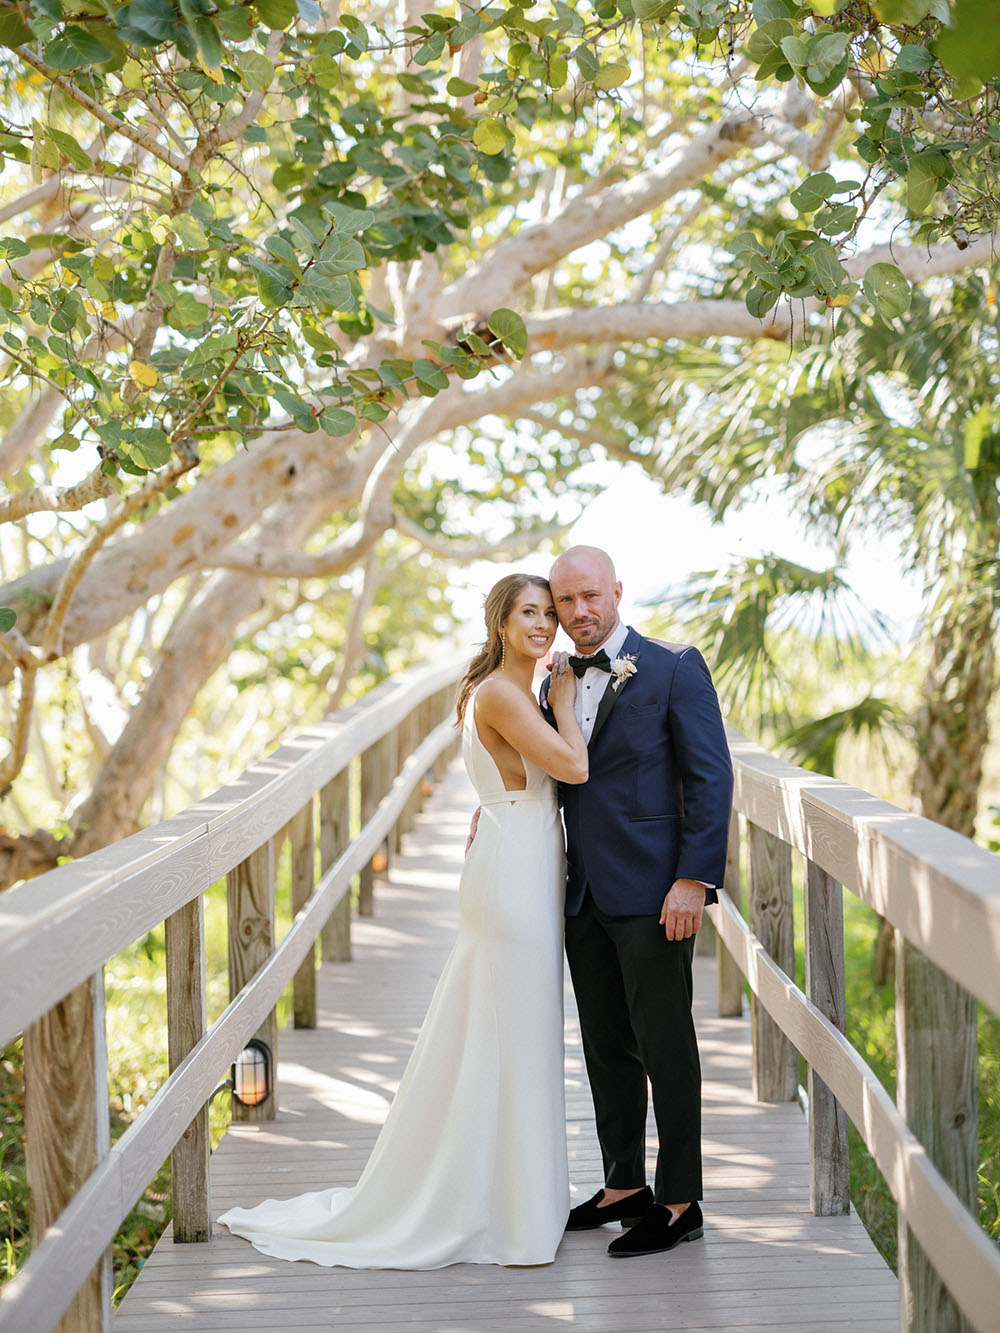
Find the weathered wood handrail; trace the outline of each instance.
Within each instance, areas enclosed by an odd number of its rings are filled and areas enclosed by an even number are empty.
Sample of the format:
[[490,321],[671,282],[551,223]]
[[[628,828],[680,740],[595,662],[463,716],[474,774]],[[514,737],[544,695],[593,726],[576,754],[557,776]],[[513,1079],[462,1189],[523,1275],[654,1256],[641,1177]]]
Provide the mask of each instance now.
[[[458,738],[452,723],[453,688],[461,667],[452,664],[405,671],[248,769],[237,781],[172,819],[0,896],[0,1045],[22,1032],[42,1034],[51,1014],[72,1013],[74,995],[94,996],[82,1021],[95,1030],[88,1066],[87,1104],[103,1101],[104,1119],[80,1138],[43,1099],[28,1128],[30,1166],[69,1150],[78,1187],[47,1209],[29,1261],[0,1295],[0,1330],[9,1333],[107,1329],[110,1319],[108,1248],[117,1229],[169,1152],[174,1151],[175,1239],[204,1240],[212,1231],[207,1174],[207,1103],[221,1076],[250,1038],[270,1021],[284,988],[295,980],[295,1020],[306,1027],[316,1022],[308,975],[316,938],[324,936],[324,954],[349,958],[349,887],[413,803],[425,775]],[[107,1140],[107,1065],[103,1047],[103,967],[109,959],[161,922],[167,922],[170,1075],[138,1119],[111,1148]],[[231,1004],[211,1027],[205,1026],[202,894],[223,875],[229,876]],[[277,947],[272,939],[274,852],[285,834],[292,838],[293,924]],[[378,753],[380,761],[364,792],[366,818],[353,841],[348,834],[348,769],[356,757]],[[319,793],[321,876],[313,886],[314,797]],[[26,1042],[26,1078],[45,1088],[47,1078],[32,1078]],[[405,746],[396,747],[395,734],[404,725]],[[404,763],[386,767],[398,749]],[[43,1060],[46,1043],[38,1038],[38,1059]]]
[[[732,960],[747,980],[753,995],[754,1086],[766,1100],[794,1097],[789,1059],[806,1058],[810,1077],[811,1144],[814,1212],[843,1212],[847,1202],[846,1113],[859,1131],[899,1205],[901,1236],[913,1234],[920,1247],[901,1248],[901,1327],[921,1333],[995,1327],[1000,1301],[1000,1252],[969,1210],[975,1198],[958,1194],[921,1141],[928,1114],[908,1115],[902,1068],[898,1107],[844,1034],[842,884],[895,925],[898,944],[942,970],[945,990],[958,991],[957,983],[995,1012],[1000,1012],[1000,859],[953,832],[835,780],[789,765],[729,730],[735,773],[735,810],[747,825],[749,925],[739,910],[739,833],[732,838],[727,890],[710,914],[727,952],[720,975],[720,1012],[733,1012]],[[905,984],[897,985],[897,1030],[910,1051],[907,1087],[920,1086],[925,1103],[954,1099],[975,1112],[974,1060],[975,1024],[965,1021],[971,1005],[958,1002],[959,1031],[925,1032]],[[794,957],[789,948],[792,905],[791,848],[805,857],[807,996],[794,984]],[[949,1043],[968,1067],[972,1041],[971,1087],[939,1086],[926,1064],[943,1065]],[[956,1133],[975,1147],[975,1126],[961,1123],[963,1112],[954,1117]],[[950,1171],[965,1186],[968,1171]]]

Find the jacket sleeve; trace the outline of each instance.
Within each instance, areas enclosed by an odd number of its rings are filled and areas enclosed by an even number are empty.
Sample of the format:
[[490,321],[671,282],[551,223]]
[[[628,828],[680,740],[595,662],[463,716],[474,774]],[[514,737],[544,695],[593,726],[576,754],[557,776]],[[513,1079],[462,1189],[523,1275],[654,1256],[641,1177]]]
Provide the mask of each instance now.
[[[684,817],[676,877],[694,879],[720,887],[724,880],[733,788],[733,771],[718,700],[707,665],[698,650],[688,646],[680,657],[672,683],[668,708],[668,724],[675,761],[682,785]],[[718,901],[715,889],[706,889],[706,903]]]

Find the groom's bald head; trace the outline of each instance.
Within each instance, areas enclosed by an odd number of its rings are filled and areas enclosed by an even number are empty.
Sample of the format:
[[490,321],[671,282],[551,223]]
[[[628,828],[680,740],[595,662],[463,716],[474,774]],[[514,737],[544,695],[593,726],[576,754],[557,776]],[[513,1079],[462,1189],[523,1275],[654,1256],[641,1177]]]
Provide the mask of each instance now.
[[600,548],[581,545],[572,547],[558,557],[552,565],[549,578],[554,603],[561,624],[579,649],[596,649],[612,633],[618,623],[618,606],[622,591],[611,557]]

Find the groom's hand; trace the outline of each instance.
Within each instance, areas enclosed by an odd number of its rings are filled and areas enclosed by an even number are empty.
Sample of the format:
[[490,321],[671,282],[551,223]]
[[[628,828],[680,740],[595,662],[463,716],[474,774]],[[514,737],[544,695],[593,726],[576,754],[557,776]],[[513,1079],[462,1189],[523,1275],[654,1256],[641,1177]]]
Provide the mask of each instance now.
[[472,845],[476,835],[481,811],[481,807],[477,807],[471,819],[469,832],[465,849],[465,855],[467,855]]
[[677,879],[665,897],[660,916],[660,924],[665,927],[666,938],[671,941],[684,940],[696,934],[701,924],[705,900],[705,886],[698,881],[687,879]]

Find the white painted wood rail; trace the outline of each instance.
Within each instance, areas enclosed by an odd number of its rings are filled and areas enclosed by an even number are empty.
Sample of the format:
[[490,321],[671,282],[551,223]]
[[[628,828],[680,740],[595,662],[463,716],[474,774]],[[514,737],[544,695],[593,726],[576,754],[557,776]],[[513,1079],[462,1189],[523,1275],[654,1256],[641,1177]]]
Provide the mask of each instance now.
[[[460,664],[415,668],[387,681],[355,704],[290,740],[227,787],[168,821],[0,895],[0,1046],[25,1032],[27,1157],[32,1200],[33,1251],[28,1262],[0,1294],[0,1329],[5,1333],[93,1333],[111,1324],[108,1248],[120,1224],[168,1154],[174,1153],[174,1230],[178,1239],[202,1240],[210,1233],[211,1211],[207,1188],[207,1101],[237,1054],[269,1019],[284,988],[296,979],[296,1023],[312,1026],[307,972],[316,940],[332,917],[339,917],[333,947],[350,956],[344,918],[352,880],[413,810],[424,777],[458,738],[453,723],[453,697]],[[111,1148],[107,1133],[107,1064],[103,1041],[103,967],[116,953],[167,920],[167,984],[171,1075],[135,1123]],[[230,977],[240,977],[230,1005],[211,1027],[205,1026],[201,894],[224,874],[230,883]],[[272,938],[274,844],[292,835],[293,894],[298,906],[293,924],[277,948]],[[357,756],[381,755],[360,794],[367,818],[355,838],[348,837],[348,768]],[[322,875],[311,891],[315,795],[319,794]],[[57,1090],[83,1085],[83,1109],[75,1096],[68,1116]],[[383,743],[404,728],[405,745]],[[402,758],[390,771],[384,760],[391,752]]]
[[[811,1136],[814,1211],[837,1212],[847,1208],[846,1113],[863,1137],[900,1207],[901,1328],[917,1333],[997,1329],[1000,1306],[1000,1249],[981,1229],[975,1214],[976,1118],[975,1006],[971,996],[1000,1014],[1000,859],[960,835],[833,779],[793,767],[729,730],[735,773],[734,809],[747,828],[749,925],[742,915],[738,824],[732,840],[726,892],[710,913],[729,958],[746,978],[753,995],[755,1089],[768,1100],[787,1098],[787,1052],[804,1056],[810,1068],[810,1115],[823,1123],[825,1132]],[[898,1107],[844,1034],[842,884],[896,926],[898,966],[896,1016],[900,1052]],[[789,937],[793,883],[787,859],[794,848],[804,857],[808,996],[795,986],[786,949],[783,970],[763,941]],[[720,1012],[732,1012],[732,975],[720,975]]]

